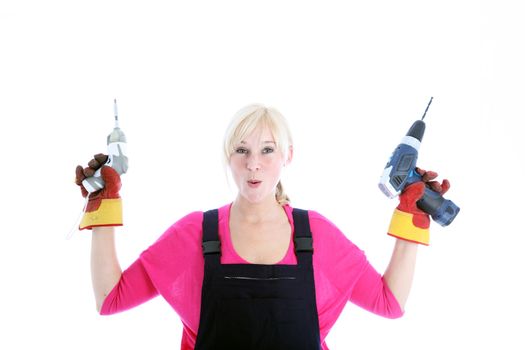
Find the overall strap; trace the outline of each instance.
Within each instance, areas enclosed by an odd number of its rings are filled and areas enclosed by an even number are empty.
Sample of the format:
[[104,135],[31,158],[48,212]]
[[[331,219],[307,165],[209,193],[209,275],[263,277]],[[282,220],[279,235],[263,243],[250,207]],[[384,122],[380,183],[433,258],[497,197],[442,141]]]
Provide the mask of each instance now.
[[203,254],[206,261],[212,261],[220,263],[221,247],[218,232],[218,209],[215,209],[204,212],[203,219],[203,235],[202,242]]
[[295,251],[297,259],[299,265],[307,264],[311,265],[312,260],[313,248],[313,241],[309,222],[308,211],[306,210],[294,208],[292,213],[294,222],[294,241]]

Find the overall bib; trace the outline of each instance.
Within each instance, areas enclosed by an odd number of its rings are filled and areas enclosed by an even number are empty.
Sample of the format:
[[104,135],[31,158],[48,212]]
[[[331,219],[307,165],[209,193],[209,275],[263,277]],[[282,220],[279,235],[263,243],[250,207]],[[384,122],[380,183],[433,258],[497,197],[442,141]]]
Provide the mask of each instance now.
[[218,232],[218,209],[204,212],[203,229],[203,249],[205,262],[201,304],[200,320],[195,350],[321,350],[312,261],[313,248],[307,210],[293,209],[294,229],[294,241],[297,265],[225,264],[220,264],[220,244]]

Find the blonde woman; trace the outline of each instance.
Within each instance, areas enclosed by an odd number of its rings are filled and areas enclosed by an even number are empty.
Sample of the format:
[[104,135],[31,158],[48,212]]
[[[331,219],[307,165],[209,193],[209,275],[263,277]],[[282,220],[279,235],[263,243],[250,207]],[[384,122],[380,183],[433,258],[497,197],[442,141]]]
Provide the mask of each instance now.
[[[372,267],[361,250],[356,246],[329,220],[315,211],[293,208],[280,181],[282,170],[293,160],[293,141],[285,119],[277,110],[260,105],[249,105],[238,112],[226,132],[224,140],[224,156],[239,192],[233,201],[215,210],[193,212],[177,221],[131,265],[122,273],[116,255],[113,226],[122,225],[119,193],[120,179],[114,170],[104,166],[101,171],[107,185],[104,190],[91,195],[81,229],[92,229],[92,276],[97,308],[102,316],[120,312],[161,295],[178,314],[183,322],[182,349],[272,349],[328,349],[325,339],[348,301],[384,317],[396,318],[401,316],[411,287],[418,243],[428,244],[429,217],[414,204],[422,195],[426,185],[443,194],[450,186],[446,180],[441,184],[433,180],[438,174],[419,170],[425,181],[409,186],[401,196],[400,203],[393,216],[389,234],[397,237],[389,266],[382,276]],[[77,167],[77,185],[105,162],[104,155],[97,155],[87,168]]]

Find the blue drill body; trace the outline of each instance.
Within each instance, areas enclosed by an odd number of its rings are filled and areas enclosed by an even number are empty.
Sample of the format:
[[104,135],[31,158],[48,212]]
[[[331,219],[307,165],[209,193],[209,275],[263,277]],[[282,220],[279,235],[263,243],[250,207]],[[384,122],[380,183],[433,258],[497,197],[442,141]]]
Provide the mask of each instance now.
[[[403,191],[405,187],[415,182],[422,181],[421,176],[415,171],[418,155],[419,148],[425,131],[425,125],[423,119],[433,99],[431,99],[424,114],[422,119],[415,121],[401,142],[394,151],[386,165],[379,184],[379,187],[384,194],[391,198],[395,197]],[[419,208],[431,216],[433,220],[443,226],[449,225],[454,219],[459,212],[460,208],[451,201],[443,198],[440,194],[427,187],[423,196],[417,203]]]

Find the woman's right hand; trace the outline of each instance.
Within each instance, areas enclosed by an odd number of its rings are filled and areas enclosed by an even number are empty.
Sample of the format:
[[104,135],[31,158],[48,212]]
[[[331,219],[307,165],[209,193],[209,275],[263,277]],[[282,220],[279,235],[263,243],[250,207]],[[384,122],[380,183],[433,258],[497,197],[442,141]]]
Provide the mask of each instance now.
[[[84,214],[78,229],[92,229],[93,227],[112,226],[122,226],[122,202],[119,193],[121,186],[121,182],[119,174],[112,168],[104,165],[107,160],[107,155],[101,154],[96,154],[92,160],[88,163],[88,167],[77,166],[75,183],[80,187],[82,195],[89,198]],[[82,184],[85,179],[93,175],[101,167],[101,176],[105,183],[105,188],[90,194]]]
[[108,156],[102,153],[94,154],[94,158],[89,161],[87,167],[83,167],[80,165],[77,166],[75,172],[76,173],[75,182],[80,188],[83,197],[86,197],[89,193],[85,188],[82,183],[85,179],[94,175],[97,170],[101,167],[107,162]]

